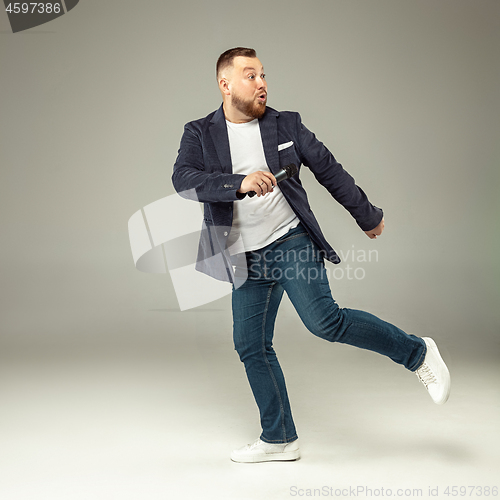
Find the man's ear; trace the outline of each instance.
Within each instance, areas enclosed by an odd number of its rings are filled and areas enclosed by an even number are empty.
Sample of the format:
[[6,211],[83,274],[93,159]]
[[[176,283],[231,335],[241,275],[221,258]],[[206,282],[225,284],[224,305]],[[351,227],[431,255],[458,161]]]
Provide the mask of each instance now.
[[225,95],[230,95],[229,85],[229,81],[225,78],[221,78],[219,81],[219,88],[222,94],[223,93]]

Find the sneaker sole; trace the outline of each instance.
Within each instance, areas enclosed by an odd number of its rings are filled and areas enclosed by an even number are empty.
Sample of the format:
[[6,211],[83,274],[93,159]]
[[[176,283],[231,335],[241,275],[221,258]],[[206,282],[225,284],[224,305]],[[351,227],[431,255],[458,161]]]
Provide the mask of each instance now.
[[263,454],[256,455],[252,455],[244,457],[236,457],[231,454],[231,461],[238,463],[253,463],[275,461],[292,461],[296,460],[300,458],[300,450],[294,450],[288,452],[276,453],[261,455]]

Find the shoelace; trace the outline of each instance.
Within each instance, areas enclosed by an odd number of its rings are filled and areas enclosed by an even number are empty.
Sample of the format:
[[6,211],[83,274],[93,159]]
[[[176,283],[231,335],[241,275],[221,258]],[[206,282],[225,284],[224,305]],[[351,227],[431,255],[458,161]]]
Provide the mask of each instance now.
[[416,372],[417,376],[424,385],[427,388],[429,384],[438,382],[433,372],[425,362]]
[[260,444],[261,442],[260,438],[258,439],[253,443],[248,445],[247,446],[250,451],[251,450]]

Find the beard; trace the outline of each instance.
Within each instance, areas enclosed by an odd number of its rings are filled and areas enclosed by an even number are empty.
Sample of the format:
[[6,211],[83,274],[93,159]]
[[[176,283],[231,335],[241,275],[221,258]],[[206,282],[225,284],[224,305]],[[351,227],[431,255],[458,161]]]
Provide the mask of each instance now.
[[266,110],[266,102],[260,102],[256,100],[252,100],[246,101],[241,98],[233,93],[231,97],[231,104],[237,109],[241,112],[250,117],[254,119],[258,119],[262,117]]

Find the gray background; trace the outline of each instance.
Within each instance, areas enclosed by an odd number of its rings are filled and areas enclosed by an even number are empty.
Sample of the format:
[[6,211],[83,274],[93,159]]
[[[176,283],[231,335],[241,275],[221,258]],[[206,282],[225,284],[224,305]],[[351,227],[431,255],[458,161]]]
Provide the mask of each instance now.
[[[121,498],[288,498],[296,488],[347,487],[422,488],[426,497],[430,486],[462,485],[494,486],[499,464],[499,238],[499,2],[482,0],[232,1],[81,1],[74,10],[50,23],[13,35],[5,13],[0,14],[0,73],[1,335],[0,490],[2,498]],[[247,465],[230,463],[229,452],[259,436],[258,416],[243,369],[232,346],[230,296],[181,314],[169,276],[141,273],[134,269],[127,232],[128,218],[143,206],[174,193],[170,178],[184,124],[209,113],[220,105],[214,66],[219,53],[233,46],[255,47],[267,74],[270,107],[300,111],[302,118],[385,213],[386,231],[372,242],[305,168],[302,177],[315,213],[328,240],[338,251],[378,249],[378,261],[363,263],[364,280],[334,280],[331,290],[341,306],[365,309],[417,335],[435,337],[452,373],[452,394],[446,406],[434,406],[414,376],[380,356],[345,346],[332,346],[308,334],[285,297],[278,319],[275,345],[287,379],[303,457],[297,463]]]

